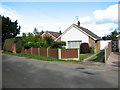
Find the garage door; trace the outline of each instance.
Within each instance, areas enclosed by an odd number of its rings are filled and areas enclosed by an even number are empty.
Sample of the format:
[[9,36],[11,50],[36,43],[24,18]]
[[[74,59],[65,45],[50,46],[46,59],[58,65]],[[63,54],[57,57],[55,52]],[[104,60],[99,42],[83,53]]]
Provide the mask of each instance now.
[[68,48],[80,48],[80,45],[82,41],[68,41]]

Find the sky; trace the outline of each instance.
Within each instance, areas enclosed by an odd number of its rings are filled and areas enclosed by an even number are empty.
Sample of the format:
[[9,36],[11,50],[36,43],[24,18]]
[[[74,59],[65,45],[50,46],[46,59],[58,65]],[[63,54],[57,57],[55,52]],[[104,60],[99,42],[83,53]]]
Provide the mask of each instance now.
[[23,32],[24,33],[33,32],[33,31],[35,27],[39,30],[38,31],[44,30],[42,31],[52,31],[59,32],[60,30],[63,32],[74,23],[75,24],[77,24],[77,21],[76,16],[78,16],[78,20],[80,21],[80,25],[83,27],[88,29],[94,33],[101,37],[105,35],[109,34],[116,29],[118,29],[118,2],[2,2],[2,5],[0,5],[0,14],[5,16],[6,17],[11,17],[9,18],[13,21],[18,20],[18,23],[21,27],[20,34],[17,36],[21,36]]

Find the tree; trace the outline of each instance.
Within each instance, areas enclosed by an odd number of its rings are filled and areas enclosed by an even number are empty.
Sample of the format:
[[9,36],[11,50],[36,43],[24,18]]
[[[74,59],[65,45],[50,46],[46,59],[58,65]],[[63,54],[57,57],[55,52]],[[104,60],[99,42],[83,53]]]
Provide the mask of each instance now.
[[109,34],[110,35],[104,36],[101,38],[104,40],[111,40],[116,41],[118,39],[116,37],[119,33],[120,35],[120,33],[115,30],[114,31]]
[[18,25],[17,20],[14,22],[13,23],[9,17],[6,17],[2,16],[2,42],[4,45],[4,41],[9,38],[13,38],[17,36],[17,34],[21,33],[20,32],[21,27],[19,26]]
[[37,28],[34,28],[33,34],[36,35],[38,31]]

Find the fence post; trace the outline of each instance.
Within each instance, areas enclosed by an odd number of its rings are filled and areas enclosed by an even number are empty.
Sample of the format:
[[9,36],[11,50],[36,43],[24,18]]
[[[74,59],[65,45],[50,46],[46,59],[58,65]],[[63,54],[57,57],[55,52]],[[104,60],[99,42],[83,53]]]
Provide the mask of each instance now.
[[25,50],[25,55],[26,53],[26,48]]
[[50,48],[47,48],[47,58],[49,56],[48,49]]
[[106,47],[105,50],[105,64],[106,62],[106,53],[107,55],[106,51]]
[[61,49],[58,49],[58,59],[61,59]]
[[79,59],[80,53],[80,49],[78,47],[78,61]]
[[40,48],[38,48],[38,56],[40,56]]
[[31,56],[32,54],[32,46],[31,48]]

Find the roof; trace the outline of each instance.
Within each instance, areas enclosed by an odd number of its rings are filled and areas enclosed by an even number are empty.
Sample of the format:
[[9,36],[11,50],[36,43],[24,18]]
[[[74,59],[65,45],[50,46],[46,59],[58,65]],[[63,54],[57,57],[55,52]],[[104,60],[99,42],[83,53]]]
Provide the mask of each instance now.
[[73,27],[74,27],[79,30],[86,34],[95,40],[100,40],[101,38],[89,30],[83,27],[79,26],[75,24],[72,24],[71,26],[64,31],[62,35],[59,36],[56,40],[59,38],[65,33]]
[[88,34],[94,38],[98,40],[101,39],[101,38],[89,30],[85,28],[80,26],[80,27],[75,24],[73,24]]
[[50,34],[56,38],[58,38],[61,34],[59,32],[47,31],[46,32]]

